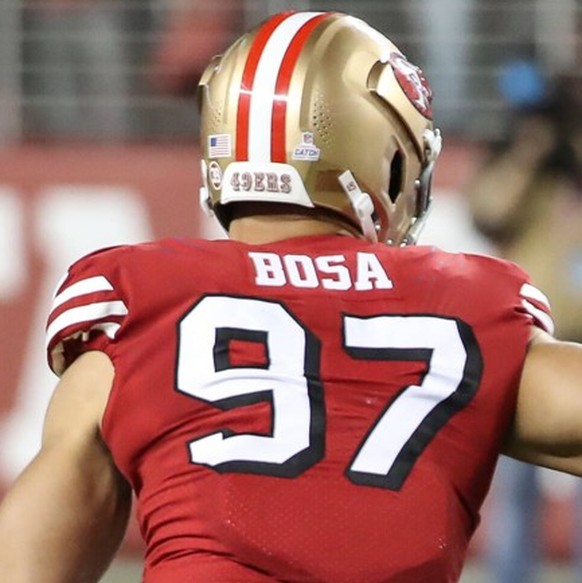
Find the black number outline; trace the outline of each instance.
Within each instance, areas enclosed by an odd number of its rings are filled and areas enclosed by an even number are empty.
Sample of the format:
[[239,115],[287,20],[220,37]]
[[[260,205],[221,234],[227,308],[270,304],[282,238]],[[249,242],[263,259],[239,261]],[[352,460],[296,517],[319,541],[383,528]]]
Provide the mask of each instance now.
[[[452,417],[470,403],[478,390],[482,378],[483,366],[481,351],[476,338],[470,326],[461,319],[439,315],[418,313],[401,315],[392,313],[384,315],[390,317],[431,318],[454,321],[466,354],[465,363],[461,380],[453,393],[430,410],[401,449],[386,474],[376,474],[351,469],[358,455],[386,413],[406,392],[409,387],[404,387],[388,402],[360,442],[345,472],[346,477],[354,484],[376,487],[396,491],[401,489],[419,457],[437,434]],[[346,345],[345,332],[343,338],[343,349],[353,358],[357,360],[400,361],[417,361],[424,362],[427,368],[419,384],[421,385],[430,370],[430,363],[433,351],[430,347],[420,348],[359,348]],[[349,316],[362,320],[384,316],[381,313],[368,318],[350,315]],[[344,314],[342,321],[349,315]]]
[[[322,382],[320,376],[321,342],[282,302],[257,297],[222,294],[205,294],[187,310],[177,323],[177,342],[174,389],[179,393],[201,401],[225,411],[235,408],[266,401],[270,405],[271,417],[274,421],[274,407],[272,390],[234,396],[214,401],[206,400],[178,387],[178,368],[180,359],[181,335],[181,325],[187,317],[209,297],[214,297],[249,300],[277,305],[283,309],[305,333],[305,345],[303,367],[310,407],[309,440],[308,447],[298,452],[282,463],[244,460],[236,460],[214,464],[207,464],[190,461],[193,465],[201,465],[212,469],[220,473],[234,472],[266,475],[285,478],[295,478],[322,460],[325,454],[326,436],[326,412]],[[234,367],[224,358],[217,359],[217,341],[222,342],[225,337],[250,338],[255,341],[262,337],[266,340],[265,351],[269,355],[268,332],[263,330],[249,330],[231,327],[215,327],[216,334],[213,355],[215,369],[242,368],[238,366]],[[221,433],[224,439],[239,435],[226,428],[220,428],[211,433],[198,436],[197,440],[216,433]],[[261,434],[260,437],[273,437],[272,428],[270,434]],[[191,440],[186,446],[190,457],[189,447],[195,440]],[[244,435],[254,435],[247,431]],[[264,368],[254,366],[250,368]]]
[[[399,361],[418,361],[426,363],[427,369],[420,384],[429,372],[433,350],[429,347],[407,348],[377,348],[348,346],[345,337],[345,321],[347,317],[363,320],[386,316],[393,317],[427,318],[454,321],[466,355],[461,379],[454,391],[430,410],[401,449],[386,475],[351,469],[355,460],[380,421],[393,404],[405,394],[408,387],[403,387],[386,405],[361,440],[344,473],[345,477],[354,484],[397,491],[401,489],[419,457],[442,428],[456,413],[468,405],[474,397],[480,385],[483,369],[482,354],[477,340],[470,326],[461,319],[442,315],[414,313],[402,315],[391,313],[364,317],[342,313],[342,349],[354,360]],[[321,342],[282,302],[253,296],[218,294],[205,294],[187,310],[177,324],[178,341],[176,353],[176,371],[180,363],[181,324],[206,298],[214,297],[249,300],[277,305],[299,326],[305,335],[303,370],[310,407],[309,445],[283,462],[235,460],[213,464],[190,461],[193,465],[202,465],[220,473],[235,472],[290,478],[295,478],[322,460],[325,455],[326,433],[326,412],[324,390],[320,375]],[[214,371],[245,367],[231,365],[227,358],[219,356],[221,350],[217,346],[231,338],[245,339],[255,342],[264,342],[267,366],[255,365],[249,368],[270,368],[268,331],[226,327],[215,327],[216,334],[213,352]],[[273,421],[275,413],[272,390],[237,395],[214,401],[207,400],[178,387],[177,372],[175,378],[175,390],[191,399],[198,399],[224,411],[261,402],[269,403]],[[237,435],[254,435],[250,433],[236,434],[225,427],[199,437],[187,443],[188,455],[190,444],[209,435],[221,433],[225,439]],[[266,433],[260,437],[270,437]]]

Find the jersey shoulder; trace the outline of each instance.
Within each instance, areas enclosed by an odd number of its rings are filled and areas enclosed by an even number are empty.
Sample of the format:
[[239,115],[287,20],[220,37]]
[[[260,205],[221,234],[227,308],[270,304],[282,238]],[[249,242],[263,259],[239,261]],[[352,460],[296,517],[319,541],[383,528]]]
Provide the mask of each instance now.
[[516,280],[530,281],[529,274],[517,264],[507,260],[488,255],[473,253],[446,251],[434,246],[417,246],[405,248],[414,255],[414,261],[437,272],[442,272],[449,277],[470,275],[476,278],[497,278],[501,281]]
[[457,296],[460,303],[470,301],[480,306],[491,305],[508,305],[523,313],[532,320],[533,324],[553,335],[554,327],[549,300],[543,292],[535,286],[527,272],[517,264],[503,259],[481,254],[447,252],[434,247],[420,246],[411,250],[412,255],[408,262],[412,267],[414,277],[423,277],[425,281],[430,281],[434,287],[446,290],[452,296]]
[[57,375],[61,374],[80,352],[90,349],[107,350],[108,346],[115,341],[130,313],[133,298],[145,290],[158,289],[166,284],[159,277],[160,267],[171,263],[168,258],[175,255],[197,255],[193,250],[204,241],[190,240],[186,252],[184,243],[176,239],[164,239],[145,243],[104,248],[85,255],[72,264],[58,285],[51,304],[46,329],[46,344],[49,366]]
[[[57,286],[50,308],[45,332],[48,363],[53,372],[60,376],[67,367],[82,350],[82,346],[87,345],[98,337],[114,340],[128,312],[119,280],[116,276],[119,272],[119,266],[131,251],[133,246],[125,245],[97,250],[82,257],[71,265]],[[99,347],[103,349],[103,341]]]

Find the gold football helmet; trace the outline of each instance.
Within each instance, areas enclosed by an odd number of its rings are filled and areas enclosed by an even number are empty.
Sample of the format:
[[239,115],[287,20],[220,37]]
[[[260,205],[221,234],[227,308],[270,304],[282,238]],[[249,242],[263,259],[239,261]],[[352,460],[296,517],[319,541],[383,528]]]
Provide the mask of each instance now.
[[338,222],[353,234],[398,245],[414,243],[429,206],[431,174],[441,146],[440,133],[432,128],[431,91],[421,71],[407,60],[392,42],[359,19],[336,12],[286,12],[274,16],[236,41],[224,54],[213,59],[202,76],[199,89],[201,116],[202,177],[201,202],[204,208],[214,213],[227,231],[229,224],[228,204],[239,201],[283,202],[307,207]]

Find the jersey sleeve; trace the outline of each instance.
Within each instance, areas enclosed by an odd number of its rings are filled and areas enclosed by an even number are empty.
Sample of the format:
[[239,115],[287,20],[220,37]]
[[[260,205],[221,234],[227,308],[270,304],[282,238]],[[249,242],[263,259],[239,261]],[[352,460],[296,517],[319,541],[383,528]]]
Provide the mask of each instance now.
[[485,255],[470,255],[470,260],[475,261],[474,266],[478,274],[476,278],[478,285],[488,299],[501,305],[507,304],[511,306],[513,311],[517,312],[521,318],[525,317],[533,325],[552,335],[554,334],[555,327],[551,310],[550,302],[546,296],[532,281],[528,273],[516,263],[507,260]]
[[46,344],[48,365],[56,375],[60,376],[79,355],[89,350],[98,350],[109,352],[128,315],[128,304],[127,295],[120,284],[118,259],[123,248],[118,247],[96,252],[84,257],[72,265],[58,286],[52,302],[46,329]]
[[548,298],[539,289],[529,282],[525,282],[521,287],[519,292],[522,309],[532,320],[532,324],[553,335],[555,327],[551,312],[550,304]]
[[501,269],[510,276],[517,285],[518,292],[517,303],[517,311],[525,315],[530,321],[532,325],[538,327],[553,336],[555,327],[551,311],[550,302],[546,296],[540,289],[536,287],[528,273],[516,263],[505,260],[493,258],[489,258],[496,266],[497,270]]

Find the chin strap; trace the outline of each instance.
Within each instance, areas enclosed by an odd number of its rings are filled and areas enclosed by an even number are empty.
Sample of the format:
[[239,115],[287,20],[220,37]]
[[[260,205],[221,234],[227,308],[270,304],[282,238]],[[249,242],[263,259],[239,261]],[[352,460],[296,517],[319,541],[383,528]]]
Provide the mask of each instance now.
[[378,237],[374,222],[372,218],[374,207],[371,197],[360,189],[351,171],[346,170],[337,178],[341,186],[345,193],[348,197],[357,216],[361,226],[365,238],[371,242],[378,242]]
[[208,186],[208,180],[207,175],[208,167],[204,159],[200,160],[202,184],[199,190],[199,203],[201,208],[207,217],[214,217],[214,212],[212,207],[212,203]]

